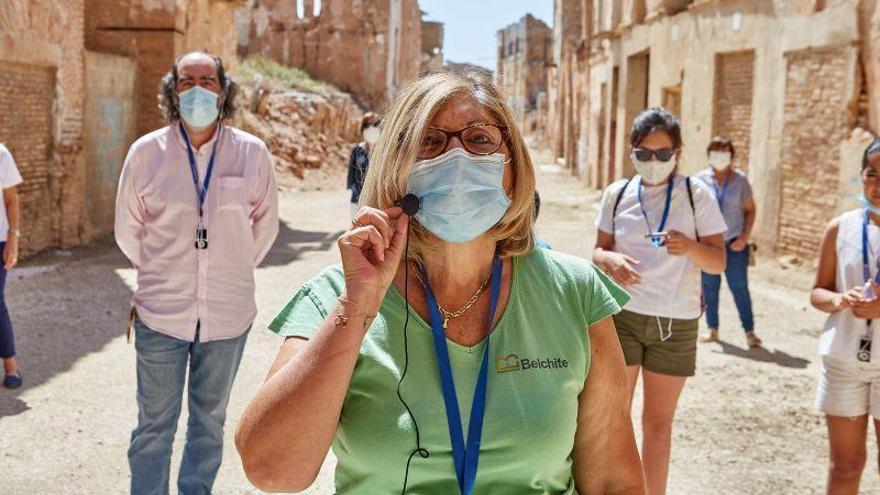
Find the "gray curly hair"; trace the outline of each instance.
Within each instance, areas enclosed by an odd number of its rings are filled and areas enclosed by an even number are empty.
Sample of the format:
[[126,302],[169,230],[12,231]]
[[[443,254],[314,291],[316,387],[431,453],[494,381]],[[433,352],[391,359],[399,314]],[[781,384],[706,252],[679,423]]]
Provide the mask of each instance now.
[[232,118],[236,110],[235,101],[239,88],[238,84],[227,74],[222,62],[218,56],[206,52],[198,51],[184,54],[177,57],[171,68],[161,79],[158,96],[159,107],[167,121],[174,122],[180,119],[178,95],[177,91],[178,69],[179,62],[185,57],[194,53],[202,54],[211,58],[216,63],[218,80],[221,87],[221,93],[222,105],[219,116],[221,120]]

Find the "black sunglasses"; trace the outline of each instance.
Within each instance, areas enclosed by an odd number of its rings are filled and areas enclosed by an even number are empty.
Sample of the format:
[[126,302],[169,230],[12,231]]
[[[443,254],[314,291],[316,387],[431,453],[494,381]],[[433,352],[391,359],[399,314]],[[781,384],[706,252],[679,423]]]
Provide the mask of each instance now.
[[675,156],[677,150],[674,148],[666,148],[654,150],[643,148],[634,148],[633,153],[636,158],[640,161],[648,161],[655,157],[658,161],[667,162]]

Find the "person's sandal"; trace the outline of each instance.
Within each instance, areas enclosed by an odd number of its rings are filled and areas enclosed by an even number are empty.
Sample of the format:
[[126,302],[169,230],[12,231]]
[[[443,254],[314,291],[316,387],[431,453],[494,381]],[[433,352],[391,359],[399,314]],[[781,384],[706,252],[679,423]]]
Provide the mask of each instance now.
[[20,388],[23,384],[23,380],[20,373],[18,371],[14,373],[7,373],[4,378],[3,384],[5,388],[11,389],[15,389]]
[[746,332],[746,339],[750,348],[757,348],[762,346],[763,342],[759,337],[752,332]]
[[709,333],[700,336],[699,341],[705,343],[716,342],[720,341],[719,337],[719,333],[717,329],[709,329]]

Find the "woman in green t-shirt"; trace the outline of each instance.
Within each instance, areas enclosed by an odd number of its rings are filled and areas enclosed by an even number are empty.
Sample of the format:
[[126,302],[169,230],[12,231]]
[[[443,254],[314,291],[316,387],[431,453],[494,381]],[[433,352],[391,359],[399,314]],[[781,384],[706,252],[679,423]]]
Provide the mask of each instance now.
[[300,491],[312,484],[331,446],[338,460],[335,479],[337,494],[371,494],[392,493],[643,494],[644,482],[628,411],[625,365],[611,317],[629,296],[583,260],[534,247],[534,173],[528,151],[508,106],[493,83],[475,75],[434,74],[413,83],[401,94],[384,120],[361,199],[363,205],[350,228],[338,241],[342,265],[328,268],[301,287],[269,327],[286,338],[266,381],[244,413],[235,436],[248,479],[265,491]]

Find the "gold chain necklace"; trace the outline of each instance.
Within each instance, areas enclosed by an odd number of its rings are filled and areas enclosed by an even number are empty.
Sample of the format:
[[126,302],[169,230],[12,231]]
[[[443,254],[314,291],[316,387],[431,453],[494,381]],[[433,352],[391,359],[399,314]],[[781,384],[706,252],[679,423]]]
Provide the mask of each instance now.
[[[438,308],[443,318],[443,328],[447,329],[449,320],[457,318],[461,316],[476,303],[491,281],[491,275],[478,289],[466,304],[459,309],[451,312],[443,308],[437,300],[437,304]],[[417,266],[414,270],[415,275],[421,285],[427,289],[427,285],[421,275],[421,271]]]

